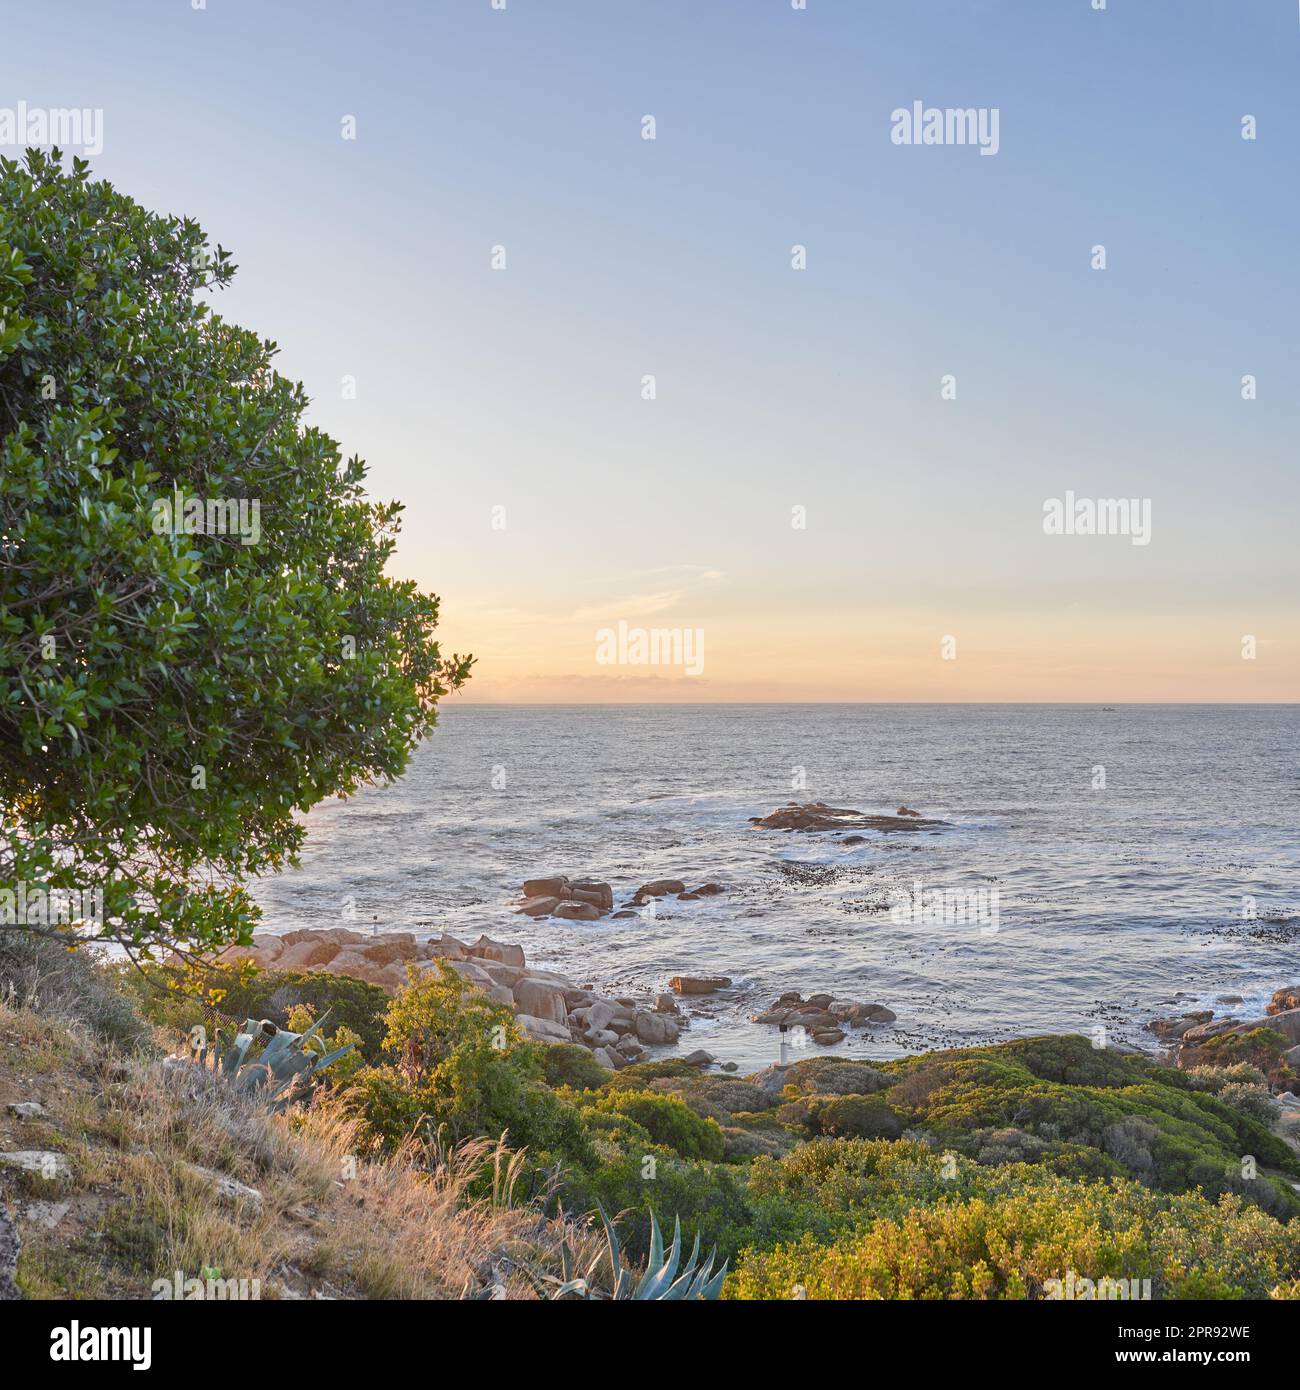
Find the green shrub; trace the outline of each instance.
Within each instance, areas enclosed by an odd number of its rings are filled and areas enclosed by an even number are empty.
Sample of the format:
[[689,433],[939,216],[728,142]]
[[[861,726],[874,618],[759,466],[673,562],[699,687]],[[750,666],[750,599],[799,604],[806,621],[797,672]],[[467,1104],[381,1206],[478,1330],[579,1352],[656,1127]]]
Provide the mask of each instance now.
[[576,1215],[595,1211],[599,1202],[611,1216],[619,1215],[619,1229],[633,1258],[644,1260],[649,1246],[651,1210],[663,1224],[679,1217],[688,1246],[697,1233],[705,1252],[716,1246],[720,1258],[728,1258],[749,1241],[750,1217],[743,1181],[735,1169],[727,1165],[681,1160],[670,1150],[650,1144],[616,1156],[590,1169],[567,1167],[561,1177],[558,1198],[565,1210]]
[[497,1138],[504,1133],[511,1148],[528,1148],[534,1167],[558,1157],[581,1163],[593,1162],[594,1155],[577,1109],[544,1086],[538,1047],[522,1039],[510,1009],[471,987],[443,961],[430,970],[411,970],[409,984],[387,1005],[384,1049],[392,1064],[360,1073],[347,1094],[350,1107],[363,1119],[363,1138],[388,1148],[419,1124],[427,1135],[442,1133],[453,1142],[472,1137]]
[[1287,1227],[1231,1196],[1212,1204],[1198,1194],[1160,1195],[1131,1182],[1082,1184],[1044,1176],[1030,1189],[920,1206],[897,1217],[880,1219],[825,1246],[810,1235],[770,1251],[747,1251],[727,1283],[725,1297],[744,1299],[789,1299],[797,1288],[813,1299],[977,1298],[982,1299],[1044,1298],[1072,1272],[1079,1278],[1151,1279],[1153,1297],[1261,1297],[1294,1279],[1300,1267],[1300,1248]]
[[541,1053],[541,1066],[546,1083],[553,1087],[566,1086],[578,1091],[599,1089],[610,1077],[611,1073],[597,1061],[589,1050],[576,1044],[557,1043],[543,1046]]
[[829,1137],[846,1138],[898,1138],[903,1132],[903,1122],[894,1110],[880,1098],[855,1095],[843,1095],[817,1104],[809,1119],[815,1132]]
[[677,1098],[647,1091],[637,1092],[618,1091],[597,1100],[592,1108],[596,1111],[626,1116],[644,1128],[656,1143],[670,1149],[680,1157],[720,1161],[724,1155],[725,1141],[721,1128],[716,1121],[699,1116],[687,1105]]

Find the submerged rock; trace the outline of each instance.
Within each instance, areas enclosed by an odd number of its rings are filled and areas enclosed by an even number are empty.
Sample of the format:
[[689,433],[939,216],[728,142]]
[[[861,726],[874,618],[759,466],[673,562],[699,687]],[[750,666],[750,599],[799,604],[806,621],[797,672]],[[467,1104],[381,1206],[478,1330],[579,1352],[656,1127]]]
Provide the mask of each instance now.
[[887,832],[898,831],[915,831],[946,826],[948,822],[924,818],[904,807],[895,815],[866,813],[852,808],[834,808],[823,802],[798,803],[791,802],[766,816],[751,818],[751,824],[763,829],[810,832],[830,830],[865,829]]
[[716,992],[731,985],[731,977],[704,977],[674,976],[669,983],[669,988],[677,994],[686,995],[702,995]]

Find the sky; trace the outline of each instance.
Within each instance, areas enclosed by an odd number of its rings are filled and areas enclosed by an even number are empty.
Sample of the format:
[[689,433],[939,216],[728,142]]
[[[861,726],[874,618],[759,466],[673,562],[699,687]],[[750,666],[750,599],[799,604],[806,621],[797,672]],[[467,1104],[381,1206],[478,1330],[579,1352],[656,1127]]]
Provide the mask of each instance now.
[[[0,109],[82,107],[103,113],[95,171],[154,210],[194,216],[241,268],[217,310],[280,344],[279,369],[311,394],[311,420],[369,462],[371,493],[407,504],[393,572],[441,595],[443,646],[479,658],[465,701],[1294,701],[1299,697],[1300,281],[1300,6],[1286,0],[830,0],[494,0],[205,0],[9,0],[0,37]],[[993,144],[901,143],[898,112],[982,109]],[[1048,534],[1044,506],[1131,498],[1106,534]]]

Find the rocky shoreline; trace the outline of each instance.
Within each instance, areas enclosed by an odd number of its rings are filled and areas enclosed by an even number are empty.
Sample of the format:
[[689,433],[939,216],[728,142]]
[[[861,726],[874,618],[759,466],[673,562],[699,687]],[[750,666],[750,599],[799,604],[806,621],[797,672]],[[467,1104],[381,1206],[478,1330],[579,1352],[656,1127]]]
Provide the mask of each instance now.
[[[602,1066],[614,1071],[640,1059],[649,1048],[676,1045],[691,1021],[678,1004],[678,996],[712,993],[731,985],[726,977],[673,976],[667,990],[650,997],[605,994],[561,974],[529,967],[521,945],[502,943],[484,935],[469,945],[446,933],[420,941],[409,931],[366,936],[345,928],[294,931],[282,936],[256,934],[250,947],[231,947],[215,959],[222,965],[237,965],[246,960],[271,973],[316,971],[358,979],[394,994],[409,982],[408,970],[434,970],[443,961],[474,988],[512,1009],[522,1033],[538,1042],[576,1044],[588,1049]],[[683,1059],[707,1067],[715,1059],[699,1049]]]
[[[1288,1044],[1278,1052],[1276,1069],[1300,1073],[1300,985],[1290,985],[1276,991],[1263,1016],[1243,1019],[1231,1014],[1216,1019],[1212,1009],[1195,1010],[1151,1020],[1145,1028],[1163,1043],[1165,1056],[1181,1070],[1204,1065],[1215,1065],[1225,1052],[1247,1046],[1252,1038],[1268,1032],[1280,1035]],[[1224,998],[1223,1003],[1240,1002]]]

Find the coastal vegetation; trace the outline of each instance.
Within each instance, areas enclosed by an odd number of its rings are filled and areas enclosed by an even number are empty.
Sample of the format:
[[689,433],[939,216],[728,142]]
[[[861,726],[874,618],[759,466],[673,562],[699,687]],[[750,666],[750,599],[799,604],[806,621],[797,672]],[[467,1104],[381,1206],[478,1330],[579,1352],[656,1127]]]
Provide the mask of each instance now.
[[[396,998],[365,996],[345,977],[306,973],[286,993],[311,992],[313,1002],[286,1005],[296,1024],[337,1008],[357,1055],[354,1068],[323,1072],[309,1102],[280,1117],[230,1091],[187,1083],[186,1030],[214,1013],[203,993],[185,994],[180,970],[106,968],[32,940],[0,955],[8,1001],[0,1015],[0,1072],[6,1101],[40,1099],[44,1114],[21,1122],[24,1145],[67,1157],[56,1178],[22,1173],[19,1204],[70,1209],[53,1232],[28,1224],[17,1279],[27,1296],[140,1295],[152,1280],[209,1266],[263,1281],[263,1296],[292,1297],[315,1288],[350,1297],[554,1297],[577,1268],[591,1283],[564,1296],[612,1296],[616,1281],[601,1213],[613,1220],[623,1273],[640,1278],[661,1227],[727,1264],[722,1298],[1046,1298],[1067,1279],[1149,1281],[1155,1299],[1300,1297],[1300,1161],[1294,1136],[1249,1065],[1181,1071],[1075,1037],[1044,1037],[881,1062],[822,1055],[746,1077],[708,1071],[674,1058],[607,1071],[583,1048],[533,1042],[518,1032],[510,1013],[446,967],[418,973]],[[229,1176],[247,1196],[227,1202],[214,1195],[213,1175]],[[226,997],[263,998],[266,981],[243,981]],[[363,996],[378,1007],[368,1024],[358,1006]]]

